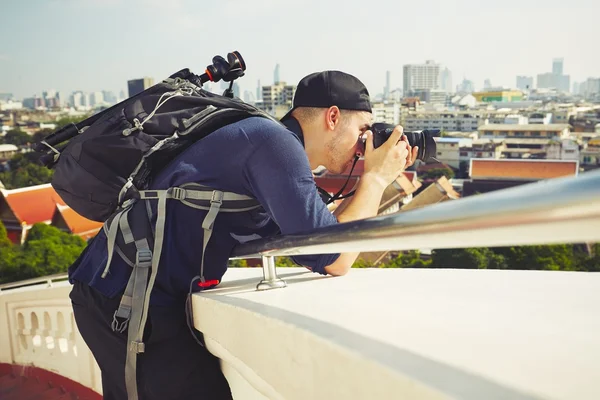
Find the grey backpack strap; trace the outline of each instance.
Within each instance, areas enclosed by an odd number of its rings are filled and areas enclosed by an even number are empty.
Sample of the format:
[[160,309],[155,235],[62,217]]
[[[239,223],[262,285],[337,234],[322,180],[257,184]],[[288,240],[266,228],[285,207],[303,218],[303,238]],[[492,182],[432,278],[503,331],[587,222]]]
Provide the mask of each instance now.
[[[116,214],[105,226],[108,242],[109,258],[102,277],[108,273],[113,252],[120,249],[114,245],[118,242],[127,247],[125,253],[132,254],[130,246],[135,243],[135,260],[130,278],[113,318],[112,329],[116,332],[128,331],[125,373],[126,386],[129,400],[138,400],[137,379],[137,355],[144,352],[143,335],[147,319],[151,294],[157,275],[164,239],[167,199],[177,200],[187,206],[208,211],[202,223],[204,233],[199,287],[205,287],[204,270],[205,251],[212,234],[215,221],[219,212],[239,212],[251,210],[261,206],[257,201],[248,196],[216,190],[194,183],[190,183],[177,187],[173,187],[166,190],[151,190],[139,191],[140,201],[150,201],[157,200],[157,219],[153,228],[147,221],[137,221],[139,214],[137,209],[130,213],[132,205]],[[131,214],[137,222],[132,229],[129,220]],[[150,249],[150,239],[154,240],[153,249]]]
[[224,192],[216,190],[212,191],[212,196],[210,204],[210,208],[203,221],[202,226],[204,230],[201,263],[200,274],[200,278],[201,286],[205,283],[204,272],[205,251],[212,234],[214,223],[222,205],[224,196]]

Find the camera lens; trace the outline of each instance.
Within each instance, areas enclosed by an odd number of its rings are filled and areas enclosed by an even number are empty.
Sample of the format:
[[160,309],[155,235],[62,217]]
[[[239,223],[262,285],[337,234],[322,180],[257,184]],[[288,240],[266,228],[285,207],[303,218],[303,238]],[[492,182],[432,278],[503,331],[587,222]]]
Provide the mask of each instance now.
[[[411,147],[418,146],[419,148],[417,158],[418,159],[425,162],[436,155],[436,143],[431,132],[425,131],[420,132],[418,131],[415,132],[404,132]],[[373,142],[375,149],[387,141],[394,130],[395,126],[391,124],[381,123],[376,123],[372,125],[371,129],[373,133]]]

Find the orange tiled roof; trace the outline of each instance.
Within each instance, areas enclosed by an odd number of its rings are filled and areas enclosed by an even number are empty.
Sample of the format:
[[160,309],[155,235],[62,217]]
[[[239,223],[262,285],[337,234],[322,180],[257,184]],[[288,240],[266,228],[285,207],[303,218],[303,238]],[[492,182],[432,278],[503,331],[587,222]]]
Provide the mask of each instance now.
[[103,225],[102,223],[90,220],[81,216],[68,206],[63,206],[56,204],[56,213],[60,214],[60,215],[72,234],[78,235],[87,238],[95,235]]
[[64,201],[55,191],[50,184],[45,184],[30,187],[8,190],[3,189],[2,193],[8,205],[20,223],[24,222],[29,225],[41,222],[51,221],[57,204],[65,205]]
[[472,179],[523,179],[532,180],[556,178],[562,176],[577,175],[578,171],[578,162],[565,160],[537,160],[503,159],[499,160],[491,159],[471,159],[470,175]]

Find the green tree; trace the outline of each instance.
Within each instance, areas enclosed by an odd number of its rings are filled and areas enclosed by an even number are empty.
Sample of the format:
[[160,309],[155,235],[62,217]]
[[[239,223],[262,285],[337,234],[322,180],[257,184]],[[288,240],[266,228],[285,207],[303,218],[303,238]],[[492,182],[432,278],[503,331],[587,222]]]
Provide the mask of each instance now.
[[431,260],[425,260],[421,258],[420,252],[416,250],[410,251],[398,254],[398,256],[388,262],[380,266],[383,268],[428,268],[431,264]]
[[16,274],[17,270],[14,261],[16,256],[15,247],[7,236],[7,232],[5,226],[0,221],[0,283],[11,282]]
[[297,265],[290,257],[281,256],[283,257],[276,257],[275,259],[275,263],[276,267],[299,267],[298,263]]
[[54,130],[46,128],[44,129],[42,129],[33,134],[32,139],[32,141],[33,143],[37,143],[41,141],[47,136],[54,132]]
[[[7,189],[19,188],[47,183],[51,182],[53,171],[43,166],[36,163],[33,160],[37,157],[37,153],[26,153],[24,154],[17,154],[8,162],[9,170],[0,173],[0,179]],[[29,154],[36,154],[35,157]]]
[[57,130],[71,123],[75,124],[89,117],[89,115],[84,115],[82,116],[65,116],[59,119],[55,122],[56,126],[55,130]]
[[492,251],[496,254],[502,255],[505,259],[506,264],[508,269],[525,270],[577,270],[577,265],[576,260],[577,258],[572,245],[564,244],[558,245],[546,245],[524,246],[493,248]]
[[439,179],[440,177],[444,176],[448,179],[452,179],[455,175],[453,170],[449,168],[434,168],[432,169],[424,172],[420,174],[420,177],[424,180],[432,179],[433,180]]
[[373,263],[370,262],[365,260],[362,258],[357,258],[355,262],[353,263],[352,268],[372,268],[374,267]]
[[28,133],[24,132],[19,129],[11,130],[6,133],[6,135],[2,139],[2,143],[7,144],[12,144],[18,146],[22,146],[33,142],[33,138]]
[[488,257],[491,251],[485,248],[466,248],[464,249],[437,249],[432,251],[431,267],[440,268],[480,269],[486,269],[488,265]]
[[590,256],[585,255],[581,255],[577,265],[577,269],[581,271],[600,272],[600,243],[597,243],[592,246],[592,255]]
[[18,271],[14,280],[19,280],[65,272],[68,268],[79,256],[86,246],[86,242],[79,237],[59,230],[58,228],[40,223],[34,225],[29,232],[26,240],[15,258],[13,262],[15,267]]
[[228,263],[228,268],[244,268],[248,267],[248,265],[247,260],[243,259],[235,259],[233,260],[229,260]]

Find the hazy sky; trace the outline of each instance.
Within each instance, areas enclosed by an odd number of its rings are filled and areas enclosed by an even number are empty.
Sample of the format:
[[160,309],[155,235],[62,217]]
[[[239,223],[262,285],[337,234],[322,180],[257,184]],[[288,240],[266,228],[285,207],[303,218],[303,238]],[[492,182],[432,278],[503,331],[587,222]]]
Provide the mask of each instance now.
[[474,81],[477,89],[482,87],[484,79],[489,78],[494,86],[515,86],[515,75],[532,75],[550,71],[553,57],[564,57],[564,72],[571,75],[571,82],[600,76],[600,53],[598,49],[600,0],[545,1],[521,0],[486,1],[464,0],[393,1],[389,0],[294,0],[0,0],[0,38],[0,92],[11,92],[18,97],[31,96],[48,89],[93,91],[126,89],[127,79],[150,76],[157,81],[182,68],[187,67],[201,73],[216,53],[224,56],[231,50],[239,50],[248,64],[247,75],[238,81],[242,89],[255,91],[258,78],[262,84],[272,84],[274,65],[279,62],[281,79],[294,84],[308,73],[325,69],[339,69],[354,74],[366,84],[372,95],[383,91],[386,70],[391,71],[391,87],[402,87],[402,65],[433,59],[452,70],[454,87],[465,77]]

